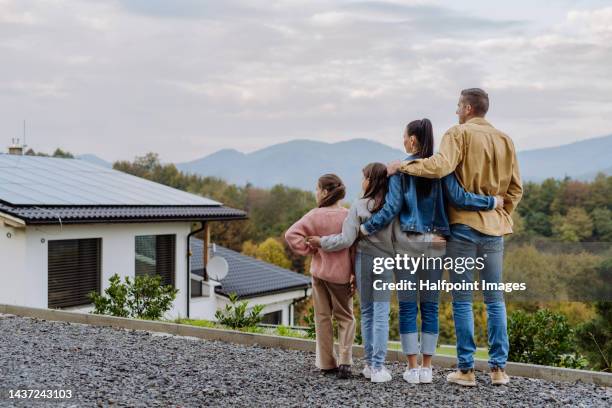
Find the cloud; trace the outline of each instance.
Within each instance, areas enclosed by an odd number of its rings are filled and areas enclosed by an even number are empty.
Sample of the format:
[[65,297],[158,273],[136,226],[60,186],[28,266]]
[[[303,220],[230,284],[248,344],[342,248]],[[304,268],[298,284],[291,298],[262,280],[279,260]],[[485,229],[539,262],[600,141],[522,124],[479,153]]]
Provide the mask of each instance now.
[[67,93],[63,85],[57,82],[34,82],[12,81],[14,82],[2,83],[0,81],[0,90],[9,94],[23,94],[29,97],[47,97],[56,98],[65,97]]
[[608,7],[596,10],[573,10],[568,13],[568,20],[570,23],[579,24],[591,31],[595,34],[608,36],[612,35],[612,7]]
[[438,1],[399,1],[359,2],[344,0],[199,1],[119,0],[109,2],[73,1],[0,0],[0,111],[6,120],[0,121],[0,131],[8,137],[19,134],[22,118],[28,119],[31,144],[47,151],[59,146],[81,153],[95,152],[109,159],[130,158],[150,150],[159,152],[164,159],[176,161],[192,159],[225,147],[248,151],[298,137],[331,141],[363,136],[397,146],[403,125],[415,118],[431,117],[438,136],[456,121],[454,110],[459,89],[483,85],[492,96],[491,120],[515,138],[519,148],[540,147],[612,132],[611,79],[608,70],[612,63],[610,8],[563,9],[563,18],[552,23],[534,18],[497,18],[447,7]]
[[32,12],[20,9],[17,5],[12,2],[6,0],[2,0],[0,3],[0,24],[21,25],[33,25],[37,23],[38,19]]
[[250,17],[260,14],[260,8],[255,7],[256,2],[251,5],[245,1],[226,0],[220,1],[184,0],[119,0],[120,5],[130,12],[157,18],[171,18],[204,19],[223,18]]

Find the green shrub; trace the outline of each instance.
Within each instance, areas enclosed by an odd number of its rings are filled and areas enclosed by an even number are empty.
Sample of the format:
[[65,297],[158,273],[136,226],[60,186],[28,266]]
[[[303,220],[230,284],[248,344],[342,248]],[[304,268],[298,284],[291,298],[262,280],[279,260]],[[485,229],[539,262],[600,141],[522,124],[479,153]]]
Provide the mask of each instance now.
[[155,320],[159,320],[172,306],[178,291],[170,285],[163,286],[159,276],[136,276],[134,280],[129,277],[125,277],[125,283],[121,282],[119,275],[115,274],[109,279],[110,285],[102,295],[92,291],[89,296],[94,305],[93,313],[122,317]]
[[200,327],[210,328],[214,328],[218,327],[217,323],[216,323],[212,321],[200,319],[191,319],[179,318],[174,320],[174,323],[190,325]]
[[262,318],[261,313],[264,307],[263,305],[254,305],[252,309],[247,313],[248,301],[238,301],[238,296],[234,293],[229,295],[230,304],[226,305],[224,310],[217,310],[215,317],[220,324],[227,326],[233,329],[246,328],[254,327],[261,322]]
[[[587,357],[593,368],[609,372],[612,371],[612,302],[608,301],[600,301],[595,303],[596,316],[591,320],[579,326],[576,333],[578,345]],[[599,282],[591,282],[596,289],[594,293],[598,299],[611,299],[612,297],[610,281],[612,283],[612,258],[609,254],[601,263],[598,267],[598,277]]]
[[595,307],[598,315],[593,319],[579,326],[576,335],[578,345],[587,357],[593,368],[604,371],[612,372],[612,302],[596,302]]
[[302,338],[304,337],[304,333],[300,331],[292,329],[290,327],[282,325],[280,325],[275,328],[275,334],[279,336],[285,337]]
[[585,359],[576,353],[576,345],[574,341],[574,332],[568,323],[566,317],[562,314],[553,312],[547,309],[541,309],[531,315],[521,310],[515,311],[509,316],[508,327],[510,347],[509,356],[510,361],[571,368],[584,368],[587,363]]

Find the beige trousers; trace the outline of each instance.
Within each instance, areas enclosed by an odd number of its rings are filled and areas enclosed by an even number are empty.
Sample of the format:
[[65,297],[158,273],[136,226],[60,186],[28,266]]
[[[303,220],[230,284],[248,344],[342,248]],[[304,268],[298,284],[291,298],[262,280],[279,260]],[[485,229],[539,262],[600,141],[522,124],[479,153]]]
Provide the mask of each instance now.
[[[316,343],[316,366],[321,369],[331,369],[341,365],[352,365],[352,349],[355,333],[355,321],[353,313],[353,302],[350,293],[350,284],[335,284],[312,276],[312,292],[315,315]],[[332,316],[336,319],[338,327],[338,359],[335,353],[332,320]]]

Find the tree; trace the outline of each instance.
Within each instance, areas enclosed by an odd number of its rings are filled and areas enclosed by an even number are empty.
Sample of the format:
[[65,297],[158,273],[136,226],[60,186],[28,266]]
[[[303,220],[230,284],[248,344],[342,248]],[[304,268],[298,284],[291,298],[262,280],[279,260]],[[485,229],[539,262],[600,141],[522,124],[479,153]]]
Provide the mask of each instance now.
[[[54,152],[51,156],[51,157],[60,158],[68,158],[73,159],[74,155],[71,153],[60,148],[56,148]],[[39,152],[34,151],[34,149],[30,148],[24,153],[27,156],[32,156],[49,157],[50,155],[45,153]]]
[[252,257],[256,257],[257,253],[258,245],[254,243],[250,240],[243,242],[242,249],[242,254]]
[[525,222],[523,217],[516,211],[514,211],[511,216],[513,221],[513,233],[506,238],[509,240],[514,240],[519,239],[526,234]]
[[570,211],[568,210],[573,207],[584,207],[585,202],[587,201],[590,194],[590,188],[588,183],[567,179],[563,181],[563,182],[559,191],[551,205],[551,211],[563,214]]
[[567,210],[567,215],[563,216],[556,214],[553,218],[553,232],[560,240],[568,242],[578,242],[591,236],[593,232],[593,222],[584,208],[578,207],[572,207]]
[[597,316],[592,320],[578,327],[577,332],[577,342],[581,350],[587,357],[593,368],[609,372],[612,371],[612,302],[605,302],[601,301],[596,303]]
[[71,153],[67,151],[62,150],[61,148],[58,148],[54,151],[53,156],[53,157],[58,158],[68,158],[73,159],[74,157],[75,156]]
[[291,265],[291,263],[285,254],[284,248],[282,244],[277,240],[273,238],[268,238],[262,243],[260,243],[256,251],[256,257],[261,260],[285,268],[289,268]]
[[560,191],[562,182],[555,179],[548,179],[540,184],[529,182],[525,183],[523,199],[517,209],[518,213],[525,219],[526,226],[525,235],[535,235],[552,236],[551,223],[552,205]]
[[605,242],[612,242],[612,211],[606,208],[597,208],[592,211],[591,216],[594,226],[594,235],[598,241]]
[[596,209],[605,209],[612,210],[612,177],[606,175],[600,172],[589,186],[590,192],[585,203],[585,208],[590,212]]
[[539,212],[527,213],[525,218],[529,231],[530,231],[537,235],[548,236],[552,236],[552,229],[551,216],[545,213],[537,211]]
[[579,346],[586,356],[594,368],[610,372],[612,369],[612,302],[609,301],[612,297],[610,282],[612,282],[612,258],[607,258],[602,262],[598,268],[599,279],[601,283],[598,287],[599,289],[598,298],[603,300],[595,303],[595,308],[597,314],[595,318],[579,326],[577,330],[577,341]]
[[254,230],[256,229],[252,222],[249,220],[237,220],[233,221],[227,221],[213,222],[211,225],[211,241],[223,246],[236,251],[240,251],[243,243],[246,240],[252,239],[255,234]]

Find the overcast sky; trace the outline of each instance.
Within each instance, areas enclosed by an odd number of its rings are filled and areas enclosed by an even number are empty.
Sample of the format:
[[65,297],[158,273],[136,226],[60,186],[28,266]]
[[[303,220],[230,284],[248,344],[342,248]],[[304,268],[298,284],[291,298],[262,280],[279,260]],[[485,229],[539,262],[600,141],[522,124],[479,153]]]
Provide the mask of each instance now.
[[488,90],[492,103],[489,120],[512,136],[519,149],[551,146],[612,133],[612,1],[438,1],[250,0],[120,0],[112,1],[40,0],[0,0],[0,147],[22,134],[22,119],[27,119],[27,143],[37,150],[48,151],[60,146],[76,153],[94,153],[108,160],[129,159],[152,150],[159,153],[164,161],[188,161],[227,147],[247,152],[296,138],[337,141],[361,137],[400,147],[402,128],[408,121],[425,117],[432,119],[437,137],[456,121],[455,106],[460,88],[480,86]]

